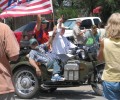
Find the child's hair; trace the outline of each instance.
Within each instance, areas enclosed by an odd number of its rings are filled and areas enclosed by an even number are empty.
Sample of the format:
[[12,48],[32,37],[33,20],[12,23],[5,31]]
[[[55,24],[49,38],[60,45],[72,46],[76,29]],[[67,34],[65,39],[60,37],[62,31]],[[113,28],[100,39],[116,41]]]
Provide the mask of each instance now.
[[113,13],[108,20],[106,28],[107,37],[116,38],[120,38],[120,13]]
[[94,25],[91,27],[93,35],[96,35],[97,33],[97,27],[98,26]]

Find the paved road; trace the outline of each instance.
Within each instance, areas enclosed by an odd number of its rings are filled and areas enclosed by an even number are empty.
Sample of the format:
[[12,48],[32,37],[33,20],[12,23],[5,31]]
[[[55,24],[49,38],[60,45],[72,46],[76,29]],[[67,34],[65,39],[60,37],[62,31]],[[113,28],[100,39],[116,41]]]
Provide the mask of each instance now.
[[[58,88],[55,92],[51,93],[46,93],[48,94],[43,93],[39,93],[37,96],[32,99],[28,99],[31,100],[54,100],[52,99],[57,100],[55,99],[59,100],[57,99],[62,100],[66,100],[70,99],[75,100],[75,99],[80,100],[107,100],[105,99],[101,96],[96,96],[93,91],[91,87],[92,86],[87,85],[89,86],[72,87],[70,88]],[[16,100],[28,100],[26,99],[19,99],[16,95]]]

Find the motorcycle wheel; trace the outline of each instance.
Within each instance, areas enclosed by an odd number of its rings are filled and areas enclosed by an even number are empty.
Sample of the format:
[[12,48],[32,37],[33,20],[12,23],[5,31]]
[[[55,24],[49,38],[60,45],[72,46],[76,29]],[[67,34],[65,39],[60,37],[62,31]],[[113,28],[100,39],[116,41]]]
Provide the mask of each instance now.
[[58,89],[54,87],[55,88],[45,87],[44,88],[44,84],[41,84],[40,88],[40,92],[43,93],[51,93],[55,91],[56,90]]
[[14,74],[13,76],[15,89],[16,92],[15,93],[21,98],[28,99],[32,97],[38,92],[39,88],[39,82],[37,78],[36,73],[30,68],[24,66],[24,67],[17,69],[17,70]]
[[101,96],[102,96],[103,92],[102,81],[101,76],[102,78],[103,69],[101,69],[100,71],[99,69],[98,75],[93,75],[95,74],[92,75],[91,80],[92,83],[91,84],[92,88],[94,91],[96,95]]

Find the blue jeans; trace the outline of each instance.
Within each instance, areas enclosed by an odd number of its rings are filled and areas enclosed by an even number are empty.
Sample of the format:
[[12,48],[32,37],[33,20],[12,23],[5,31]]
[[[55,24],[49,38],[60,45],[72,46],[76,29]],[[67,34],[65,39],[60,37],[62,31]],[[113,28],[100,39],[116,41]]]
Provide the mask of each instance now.
[[109,100],[120,100],[120,82],[111,82],[103,81],[102,86],[103,84],[103,96]]
[[52,60],[48,61],[47,66],[49,68],[53,68],[53,74],[59,74],[61,71],[60,67],[57,60],[53,59],[55,60],[50,61]]

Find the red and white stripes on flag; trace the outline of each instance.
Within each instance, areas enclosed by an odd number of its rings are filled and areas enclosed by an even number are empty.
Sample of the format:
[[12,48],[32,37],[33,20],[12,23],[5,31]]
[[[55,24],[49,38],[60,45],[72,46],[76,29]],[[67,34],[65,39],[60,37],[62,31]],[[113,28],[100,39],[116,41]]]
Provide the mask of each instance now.
[[15,17],[17,17],[29,15],[44,14],[51,14],[53,11],[52,4],[52,0],[1,0],[0,3],[0,8],[4,11],[0,14],[0,18]]
[[11,4],[15,1],[13,0],[0,0],[0,8],[2,11],[6,9],[9,5],[10,2]]

